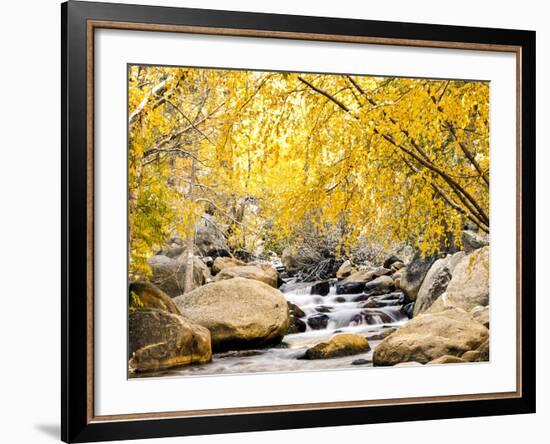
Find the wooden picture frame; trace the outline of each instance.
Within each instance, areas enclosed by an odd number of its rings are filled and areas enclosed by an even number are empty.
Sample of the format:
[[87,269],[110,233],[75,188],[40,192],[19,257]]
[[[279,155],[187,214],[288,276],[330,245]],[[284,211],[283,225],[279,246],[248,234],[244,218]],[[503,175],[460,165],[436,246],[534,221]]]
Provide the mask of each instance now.
[[[527,31],[281,15],[70,1],[62,4],[62,245],[62,439],[66,442],[82,442],[283,429],[527,413],[535,413],[535,32]],[[95,416],[94,411],[94,102],[94,32],[99,28],[235,36],[407,46],[423,48],[466,49],[515,53],[517,62],[517,195],[517,256],[516,260],[517,278],[517,390],[513,392],[342,402],[154,413],[141,412],[131,415]]]

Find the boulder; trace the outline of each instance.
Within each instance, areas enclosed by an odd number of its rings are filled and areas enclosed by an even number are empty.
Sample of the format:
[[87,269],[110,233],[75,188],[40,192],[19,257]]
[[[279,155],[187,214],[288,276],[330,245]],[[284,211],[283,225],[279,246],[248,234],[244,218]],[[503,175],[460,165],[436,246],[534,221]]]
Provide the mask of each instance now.
[[211,283],[173,299],[183,316],[193,322],[208,328],[211,333],[213,350],[243,349],[270,345],[279,343],[287,331],[289,323],[289,312],[286,299],[281,292],[262,282],[256,280],[238,277]]
[[430,364],[441,364],[458,363],[462,363],[466,362],[465,360],[455,356],[451,355],[445,355],[440,357],[429,362],[427,363]]
[[152,284],[144,282],[132,282],[129,286],[129,308],[150,308],[164,310],[171,313],[180,315],[180,312],[176,305],[173,301],[171,297]]
[[316,330],[324,329],[327,327],[329,319],[330,319],[328,315],[324,314],[320,314],[318,315],[314,315],[307,318],[307,323],[310,327],[311,329]]
[[470,313],[474,319],[483,325],[487,328],[491,327],[490,326],[490,313],[489,306],[484,307],[480,306],[478,306],[473,309],[472,309]]
[[489,333],[487,328],[477,322],[469,314],[457,309],[449,309],[442,312],[430,314],[426,313],[413,319],[381,342],[374,352],[373,360],[375,365],[383,366],[394,365],[400,362],[414,361],[422,363],[426,363],[445,355],[460,356],[467,351],[477,349],[482,343],[488,339]]
[[329,339],[327,342],[322,342],[308,349],[303,359],[327,359],[358,354],[363,353],[369,350],[369,345],[367,340],[363,336],[352,334],[337,334]]
[[290,317],[288,331],[287,329],[287,334],[299,333],[306,331],[307,327],[306,323],[300,318],[307,316],[300,307],[290,302],[287,302]]
[[352,274],[336,284],[336,294],[351,294],[360,293],[367,290],[366,288],[368,284],[372,282],[371,290],[383,283],[388,284],[391,280],[391,286],[393,286],[393,280],[387,275],[391,273],[391,270],[384,268],[377,268],[379,269],[364,271],[359,271]]
[[466,352],[461,356],[462,360],[466,362],[478,362],[481,354],[478,350],[471,350]]
[[489,353],[489,338],[487,338],[487,340],[482,343],[477,349],[479,353],[478,362],[489,361],[490,358]]
[[[149,278],[151,282],[167,294],[172,297],[178,296],[184,292],[186,266],[186,262],[178,259],[174,259],[161,255],[155,255],[147,261],[152,270],[152,274]],[[209,274],[208,269],[204,263],[196,256],[193,259],[193,288],[197,288],[205,283]]]
[[228,267],[223,269],[215,276],[214,281],[217,282],[224,280],[232,279],[238,277],[259,281],[276,288],[278,287],[279,277],[276,270],[268,264],[258,264],[254,265],[248,265]]
[[418,367],[423,365],[424,364],[414,361],[410,361],[408,362],[401,362],[397,364],[394,365],[394,367]]
[[136,372],[158,370],[195,363],[210,362],[212,355],[210,332],[205,328],[190,322],[179,315],[162,310],[146,308],[130,310],[128,319],[129,335],[129,371]]
[[412,302],[416,300],[418,293],[426,275],[433,264],[436,258],[434,255],[424,258],[418,252],[409,265],[397,271],[393,276],[396,287],[402,290],[405,295],[408,302]]
[[366,283],[364,288],[364,292],[370,295],[380,295],[392,292],[396,288],[393,279],[389,276],[382,275],[378,277],[371,281]]
[[313,295],[317,295],[326,296],[330,291],[330,282],[325,280],[326,281],[320,281],[315,283],[311,288],[311,294]]
[[415,304],[413,315],[416,316],[426,311],[446,290],[452,276],[448,265],[450,261],[450,256],[436,260],[427,273],[418,292]]
[[485,307],[489,305],[489,247],[484,247],[464,256],[456,266],[452,274],[452,278],[448,285],[446,292],[442,295],[437,300],[428,311],[433,312],[440,311],[446,308],[459,308],[465,311],[469,312],[478,306]]
[[212,274],[215,275],[221,271],[226,268],[237,266],[242,266],[246,264],[239,259],[228,257],[223,257],[221,256],[214,259],[212,266]]
[[347,277],[356,272],[356,270],[351,263],[351,261],[347,260],[338,268],[338,269],[336,273],[336,277],[339,281]]
[[475,250],[489,245],[489,243],[486,235],[483,235],[471,230],[464,230],[462,233],[462,242],[463,248],[466,253],[469,253]]
[[200,222],[196,225],[195,232],[195,246],[203,256],[210,256],[215,259],[220,256],[230,256],[225,232],[226,228],[216,221],[215,217],[208,214],[204,214]]

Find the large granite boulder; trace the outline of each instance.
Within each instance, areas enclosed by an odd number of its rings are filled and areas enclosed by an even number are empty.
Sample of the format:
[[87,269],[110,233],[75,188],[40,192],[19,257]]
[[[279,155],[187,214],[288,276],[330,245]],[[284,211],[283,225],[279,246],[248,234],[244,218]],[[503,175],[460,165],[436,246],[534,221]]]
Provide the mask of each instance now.
[[452,276],[445,293],[440,296],[427,311],[434,313],[452,307],[459,308],[470,313],[476,307],[485,307],[489,305],[489,247],[482,247],[463,257],[453,270]]
[[173,301],[172,298],[151,283],[143,282],[132,282],[129,286],[129,304],[130,308],[152,308],[167,311],[176,314],[180,314],[179,310]]
[[[186,266],[186,262],[179,259],[175,259],[162,255],[156,255],[147,260],[153,274],[148,278],[153,284],[172,297],[178,296],[184,292]],[[193,289],[205,284],[209,272],[207,266],[198,257],[194,256],[193,259],[193,281],[192,279]]]
[[402,362],[414,361],[424,364],[446,355],[450,355],[459,357],[467,351],[476,349],[489,338],[489,330],[473,319],[471,315],[459,309],[449,309],[438,313],[431,314],[425,313],[413,319],[381,342],[374,351],[373,358],[374,364],[380,366],[390,366]]
[[216,258],[213,262],[211,270],[213,275],[217,274],[221,271],[226,268],[245,265],[245,263],[239,259],[228,257],[220,257],[222,256]]
[[190,322],[179,315],[162,310],[146,308],[130,310],[128,319],[129,325],[129,371],[134,372],[160,370],[195,363],[209,362],[212,356],[210,332],[205,328]]
[[239,277],[211,283],[178,297],[174,301],[184,317],[195,323],[204,326],[211,332],[213,350],[241,349],[263,346],[279,343],[288,330],[289,320],[289,311],[286,300],[281,292],[262,282],[256,280]]
[[308,349],[305,354],[304,359],[327,359],[358,354],[363,353],[369,350],[369,344],[366,338],[362,336],[354,334],[337,334],[325,342],[322,342]]
[[278,288],[279,278],[278,272],[273,267],[268,264],[256,264],[254,265],[248,265],[228,267],[223,269],[215,276],[214,281],[216,282],[231,279],[238,277],[259,281],[271,286],[271,287]]
[[420,253],[417,253],[409,265],[397,271],[393,276],[396,287],[402,290],[405,295],[407,302],[412,302],[416,301],[418,293],[426,275],[436,259],[434,255],[423,258]]
[[440,259],[436,260],[430,268],[425,277],[419,290],[414,307],[414,317],[428,310],[432,305],[446,290],[452,277],[452,274],[456,266],[465,255],[465,252],[459,252]]

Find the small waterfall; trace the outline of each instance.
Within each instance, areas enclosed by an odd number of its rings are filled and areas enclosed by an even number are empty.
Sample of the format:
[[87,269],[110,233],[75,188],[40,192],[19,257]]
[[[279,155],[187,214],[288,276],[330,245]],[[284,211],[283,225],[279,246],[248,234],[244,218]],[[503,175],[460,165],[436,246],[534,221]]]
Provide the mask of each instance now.
[[301,319],[306,323],[306,332],[289,335],[295,341],[302,337],[318,337],[323,335],[330,336],[336,332],[341,331],[350,332],[370,327],[375,328],[390,326],[404,322],[407,318],[402,309],[404,302],[403,293],[395,292],[374,296],[369,296],[361,293],[337,295],[335,283],[331,284],[329,293],[325,296],[310,293],[315,283],[286,283],[280,288],[287,300],[301,309],[305,315]]

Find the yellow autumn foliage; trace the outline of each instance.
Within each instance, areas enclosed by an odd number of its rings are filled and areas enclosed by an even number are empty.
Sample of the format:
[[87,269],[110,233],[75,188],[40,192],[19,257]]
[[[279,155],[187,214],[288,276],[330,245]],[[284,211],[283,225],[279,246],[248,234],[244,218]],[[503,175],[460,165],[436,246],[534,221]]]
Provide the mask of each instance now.
[[[230,227],[230,243],[243,248],[268,239],[272,245],[293,245],[305,225],[322,233],[335,225],[344,227],[339,250],[348,251],[362,239],[388,244],[399,242],[413,243],[427,254],[460,242],[460,232],[466,220],[482,231],[489,232],[489,82],[423,79],[144,66],[130,66],[128,74],[129,155],[129,249],[131,269],[133,274],[147,273],[146,259],[174,232],[184,237],[190,224],[195,224],[204,212],[212,213]],[[241,202],[253,202],[254,217],[244,217]]]

